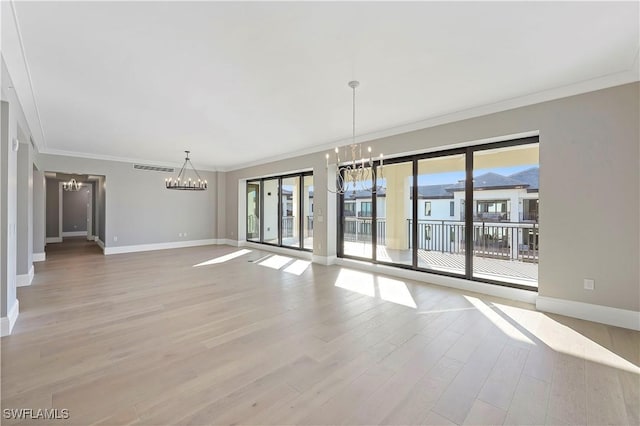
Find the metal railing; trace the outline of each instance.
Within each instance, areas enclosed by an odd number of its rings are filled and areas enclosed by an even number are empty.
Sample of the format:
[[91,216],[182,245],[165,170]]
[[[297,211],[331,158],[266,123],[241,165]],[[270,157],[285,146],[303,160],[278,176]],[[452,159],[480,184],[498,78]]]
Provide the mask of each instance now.
[[[486,222],[473,222],[473,246],[474,256],[512,260],[517,260],[537,263],[539,254],[538,243],[539,227],[537,223],[524,223],[516,222],[510,223]],[[419,250],[434,251],[461,254],[465,252],[465,227],[464,222],[454,221],[424,221],[418,220],[418,234],[417,244]],[[407,219],[407,226],[409,249],[412,243],[412,219]]]
[[282,225],[281,229],[282,233],[282,238],[290,238],[294,237],[294,224],[295,216],[286,216],[282,217]]
[[[372,238],[372,218],[364,219],[362,218],[344,217],[343,227],[344,241],[357,242],[371,242]],[[378,219],[376,224],[377,238],[377,244],[384,245],[386,240],[386,221],[383,219]]]

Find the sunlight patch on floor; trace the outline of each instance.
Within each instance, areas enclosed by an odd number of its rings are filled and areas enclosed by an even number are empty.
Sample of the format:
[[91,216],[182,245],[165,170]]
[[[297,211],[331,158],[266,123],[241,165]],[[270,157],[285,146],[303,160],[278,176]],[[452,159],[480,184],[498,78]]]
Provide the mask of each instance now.
[[341,269],[334,286],[372,297],[375,297],[375,292],[373,275],[369,273],[345,269]]
[[381,299],[387,301],[416,309],[418,307],[409,291],[405,282],[393,279],[382,277],[377,277],[377,286],[379,290]]
[[[513,338],[540,346],[545,345],[556,352],[619,369],[640,375],[640,367],[608,349],[590,338],[568,326],[557,321],[542,312],[496,303],[488,303],[473,297],[466,296],[464,297],[507,335]],[[567,317],[567,321],[575,321],[578,325],[580,320],[574,320]]]
[[276,270],[280,269],[285,265],[293,260],[291,257],[276,255],[270,257],[259,263],[260,266],[264,266],[272,269],[276,269]]
[[250,251],[252,250],[242,249],[235,252],[205,261],[198,264],[193,265],[193,267],[197,267],[210,265],[223,263],[252,252]]
[[335,286],[341,288],[371,297],[397,304],[417,309],[417,305],[404,281],[378,276],[374,276],[374,274],[346,269],[342,268],[335,282]]
[[298,276],[305,272],[305,271],[309,266],[312,263],[309,261],[301,260],[297,260],[294,262],[286,268],[285,267],[284,272],[290,273]]

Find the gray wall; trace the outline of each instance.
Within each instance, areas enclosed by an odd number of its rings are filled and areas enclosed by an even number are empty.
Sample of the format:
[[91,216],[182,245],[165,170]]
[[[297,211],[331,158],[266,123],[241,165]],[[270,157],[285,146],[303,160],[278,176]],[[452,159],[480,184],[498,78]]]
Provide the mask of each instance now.
[[46,215],[45,194],[45,180],[44,173],[37,170],[34,166],[33,173],[33,253],[44,253],[45,240],[46,236],[46,226],[45,219]]
[[28,273],[33,263],[32,259],[33,249],[33,150],[30,142],[28,138],[19,126],[18,131],[18,136],[21,143],[18,151],[17,162],[17,273],[19,275],[24,275]]
[[85,187],[77,191],[63,191],[63,232],[87,232],[87,205],[89,197],[89,190]]
[[104,177],[100,177],[97,183],[98,194],[97,199],[98,204],[95,210],[97,214],[98,228],[98,236],[101,241],[104,242],[106,241],[106,231],[105,233],[106,225],[106,181]]
[[[172,191],[164,188],[164,178],[174,175],[158,172],[135,170],[131,163],[119,162],[42,154],[37,158],[43,170],[55,172],[69,172],[105,176],[102,186],[102,193],[99,198],[104,200],[104,213],[99,212],[100,227],[104,222],[104,240],[105,246],[110,247],[208,239],[217,238],[217,189],[217,172],[201,172],[202,178],[209,180],[209,191]],[[178,233],[186,233],[186,236],[179,237]]]
[[59,180],[51,178],[46,178],[46,238],[56,237],[60,237],[59,232],[59,188],[58,184]]
[[[419,130],[367,142],[375,152],[382,152],[387,156],[400,153],[433,150],[458,144],[539,130],[540,140],[540,236],[539,295],[638,311],[640,307],[640,179],[639,171],[640,149],[639,113],[640,83],[633,83]],[[315,177],[315,206],[325,212],[326,226],[314,231],[314,255],[326,256],[336,254],[326,240],[336,231],[329,223],[335,215],[335,208],[331,206],[336,196],[326,196],[327,175],[323,151],[316,153],[229,172],[226,177],[226,238],[238,239],[238,215],[244,215],[244,211],[238,212],[239,180],[313,167]],[[583,290],[583,278],[595,278],[596,288],[592,291]]]

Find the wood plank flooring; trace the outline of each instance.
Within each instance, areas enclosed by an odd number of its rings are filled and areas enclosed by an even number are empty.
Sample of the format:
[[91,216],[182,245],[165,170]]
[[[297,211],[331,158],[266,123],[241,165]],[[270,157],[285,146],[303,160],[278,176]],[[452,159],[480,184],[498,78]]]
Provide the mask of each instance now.
[[47,247],[47,262],[37,263],[33,286],[19,288],[20,315],[12,335],[2,339],[2,409],[69,409],[68,420],[3,419],[3,424],[199,425],[218,424],[291,425],[462,424],[639,424],[640,416],[640,333],[584,321],[539,313],[529,305],[337,267],[315,265],[296,259],[252,249],[238,257],[223,258],[241,249],[227,246],[212,246],[108,256],[104,257],[95,245],[76,239]]

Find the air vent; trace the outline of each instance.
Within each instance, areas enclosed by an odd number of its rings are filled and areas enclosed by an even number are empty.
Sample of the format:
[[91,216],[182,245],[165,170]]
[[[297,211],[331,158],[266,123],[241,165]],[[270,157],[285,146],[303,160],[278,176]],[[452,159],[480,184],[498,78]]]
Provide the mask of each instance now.
[[161,172],[174,173],[175,169],[171,167],[154,166],[150,165],[134,164],[133,167],[135,169],[149,171],[156,171]]

